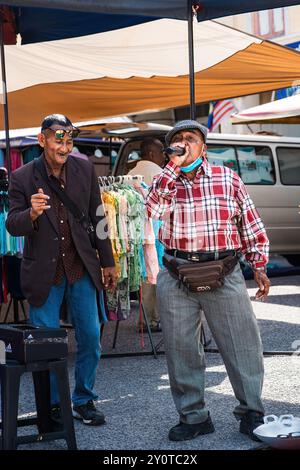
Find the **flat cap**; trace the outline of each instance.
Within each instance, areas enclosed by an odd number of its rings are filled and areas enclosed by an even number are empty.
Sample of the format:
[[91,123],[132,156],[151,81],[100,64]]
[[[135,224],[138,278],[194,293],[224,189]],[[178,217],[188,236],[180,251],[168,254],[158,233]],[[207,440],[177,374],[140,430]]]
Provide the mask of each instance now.
[[196,130],[200,131],[203,137],[204,141],[205,142],[206,142],[208,130],[207,127],[194,120],[184,120],[176,123],[174,127],[166,134],[165,139],[166,145],[169,146],[172,139],[175,134],[180,131],[187,130]]

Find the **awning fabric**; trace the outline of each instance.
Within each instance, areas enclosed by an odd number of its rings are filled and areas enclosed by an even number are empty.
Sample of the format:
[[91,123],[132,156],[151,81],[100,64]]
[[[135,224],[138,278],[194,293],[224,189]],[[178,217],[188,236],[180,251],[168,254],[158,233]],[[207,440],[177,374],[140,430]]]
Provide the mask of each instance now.
[[[175,77],[189,74],[187,35],[186,21],[161,19],[152,22],[118,30],[82,37],[56,41],[19,46],[5,46],[7,85],[8,92],[38,84],[96,79],[105,77],[125,79],[132,77],[150,78],[156,75],[162,77]],[[199,24],[195,23],[194,29],[195,72],[211,67],[253,44],[261,44],[261,40],[252,36],[214,22],[210,21]]]
[[[187,19],[187,0],[128,0],[9,0],[5,0],[4,4],[15,8],[15,14],[18,32],[22,35],[22,44],[81,36],[129,26],[148,21],[155,18]],[[299,0],[253,0],[249,1],[233,0],[193,0],[193,4],[197,7],[197,21],[202,21],[214,18],[248,12],[299,4]]]
[[300,124],[300,94],[297,95],[267,103],[262,105],[253,107],[232,115],[231,119],[233,124],[259,123],[264,124],[274,124],[278,123],[287,124]]
[[[186,22],[167,19],[88,37],[26,46],[6,46],[6,56],[10,128],[38,126],[45,115],[56,112],[68,115],[74,122],[187,105],[189,101],[189,85],[186,37]],[[300,54],[293,50],[255,38],[214,22],[195,24],[195,82],[197,103],[249,94],[291,86],[300,77]],[[0,114],[0,126],[3,130],[3,118]]]

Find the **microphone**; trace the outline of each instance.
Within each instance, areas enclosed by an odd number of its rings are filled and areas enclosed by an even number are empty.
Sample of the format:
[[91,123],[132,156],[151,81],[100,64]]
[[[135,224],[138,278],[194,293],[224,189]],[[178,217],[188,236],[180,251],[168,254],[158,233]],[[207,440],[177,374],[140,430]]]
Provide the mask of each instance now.
[[184,147],[174,147],[171,146],[164,148],[164,151],[167,155],[172,156],[182,156],[184,155],[186,151]]

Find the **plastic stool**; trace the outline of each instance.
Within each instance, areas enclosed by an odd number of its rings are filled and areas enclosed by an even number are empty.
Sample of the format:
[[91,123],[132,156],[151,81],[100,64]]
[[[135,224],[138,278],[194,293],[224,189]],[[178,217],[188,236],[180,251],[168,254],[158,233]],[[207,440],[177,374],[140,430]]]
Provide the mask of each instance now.
[[[56,440],[59,439],[65,439],[69,450],[77,450],[72,413],[67,366],[67,359],[56,359],[58,360],[40,361],[24,364],[14,361],[9,361],[5,364],[0,364],[1,400],[1,409],[2,421],[0,424],[2,431],[0,448],[3,450],[15,450],[19,444],[24,444],[32,442]],[[18,419],[18,410],[20,379],[24,372],[32,372],[34,385],[37,418]],[[49,372],[53,371],[56,375],[57,383],[60,400],[61,413],[63,425],[63,430],[54,431],[54,424],[51,419],[50,388]],[[22,426],[27,426],[37,424],[39,434],[35,434],[17,437],[17,427]]]

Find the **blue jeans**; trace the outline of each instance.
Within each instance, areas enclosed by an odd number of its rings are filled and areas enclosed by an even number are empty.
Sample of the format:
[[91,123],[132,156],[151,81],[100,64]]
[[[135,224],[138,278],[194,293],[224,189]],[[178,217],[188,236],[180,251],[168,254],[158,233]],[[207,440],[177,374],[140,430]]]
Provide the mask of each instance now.
[[[40,307],[35,307],[30,304],[30,323],[37,326],[43,326],[57,328],[60,326],[60,309],[65,293],[75,332],[75,336],[77,344],[77,352],[75,368],[75,387],[72,397],[73,404],[76,406],[84,404],[91,400],[96,400],[98,397],[93,391],[96,375],[96,371],[101,352],[100,341],[100,326],[96,298],[96,290],[89,276],[86,273],[81,279],[73,284],[68,284],[66,277],[61,284],[52,287],[45,303]],[[59,403],[59,397],[55,377],[51,374],[50,380],[51,384],[51,404]]]

